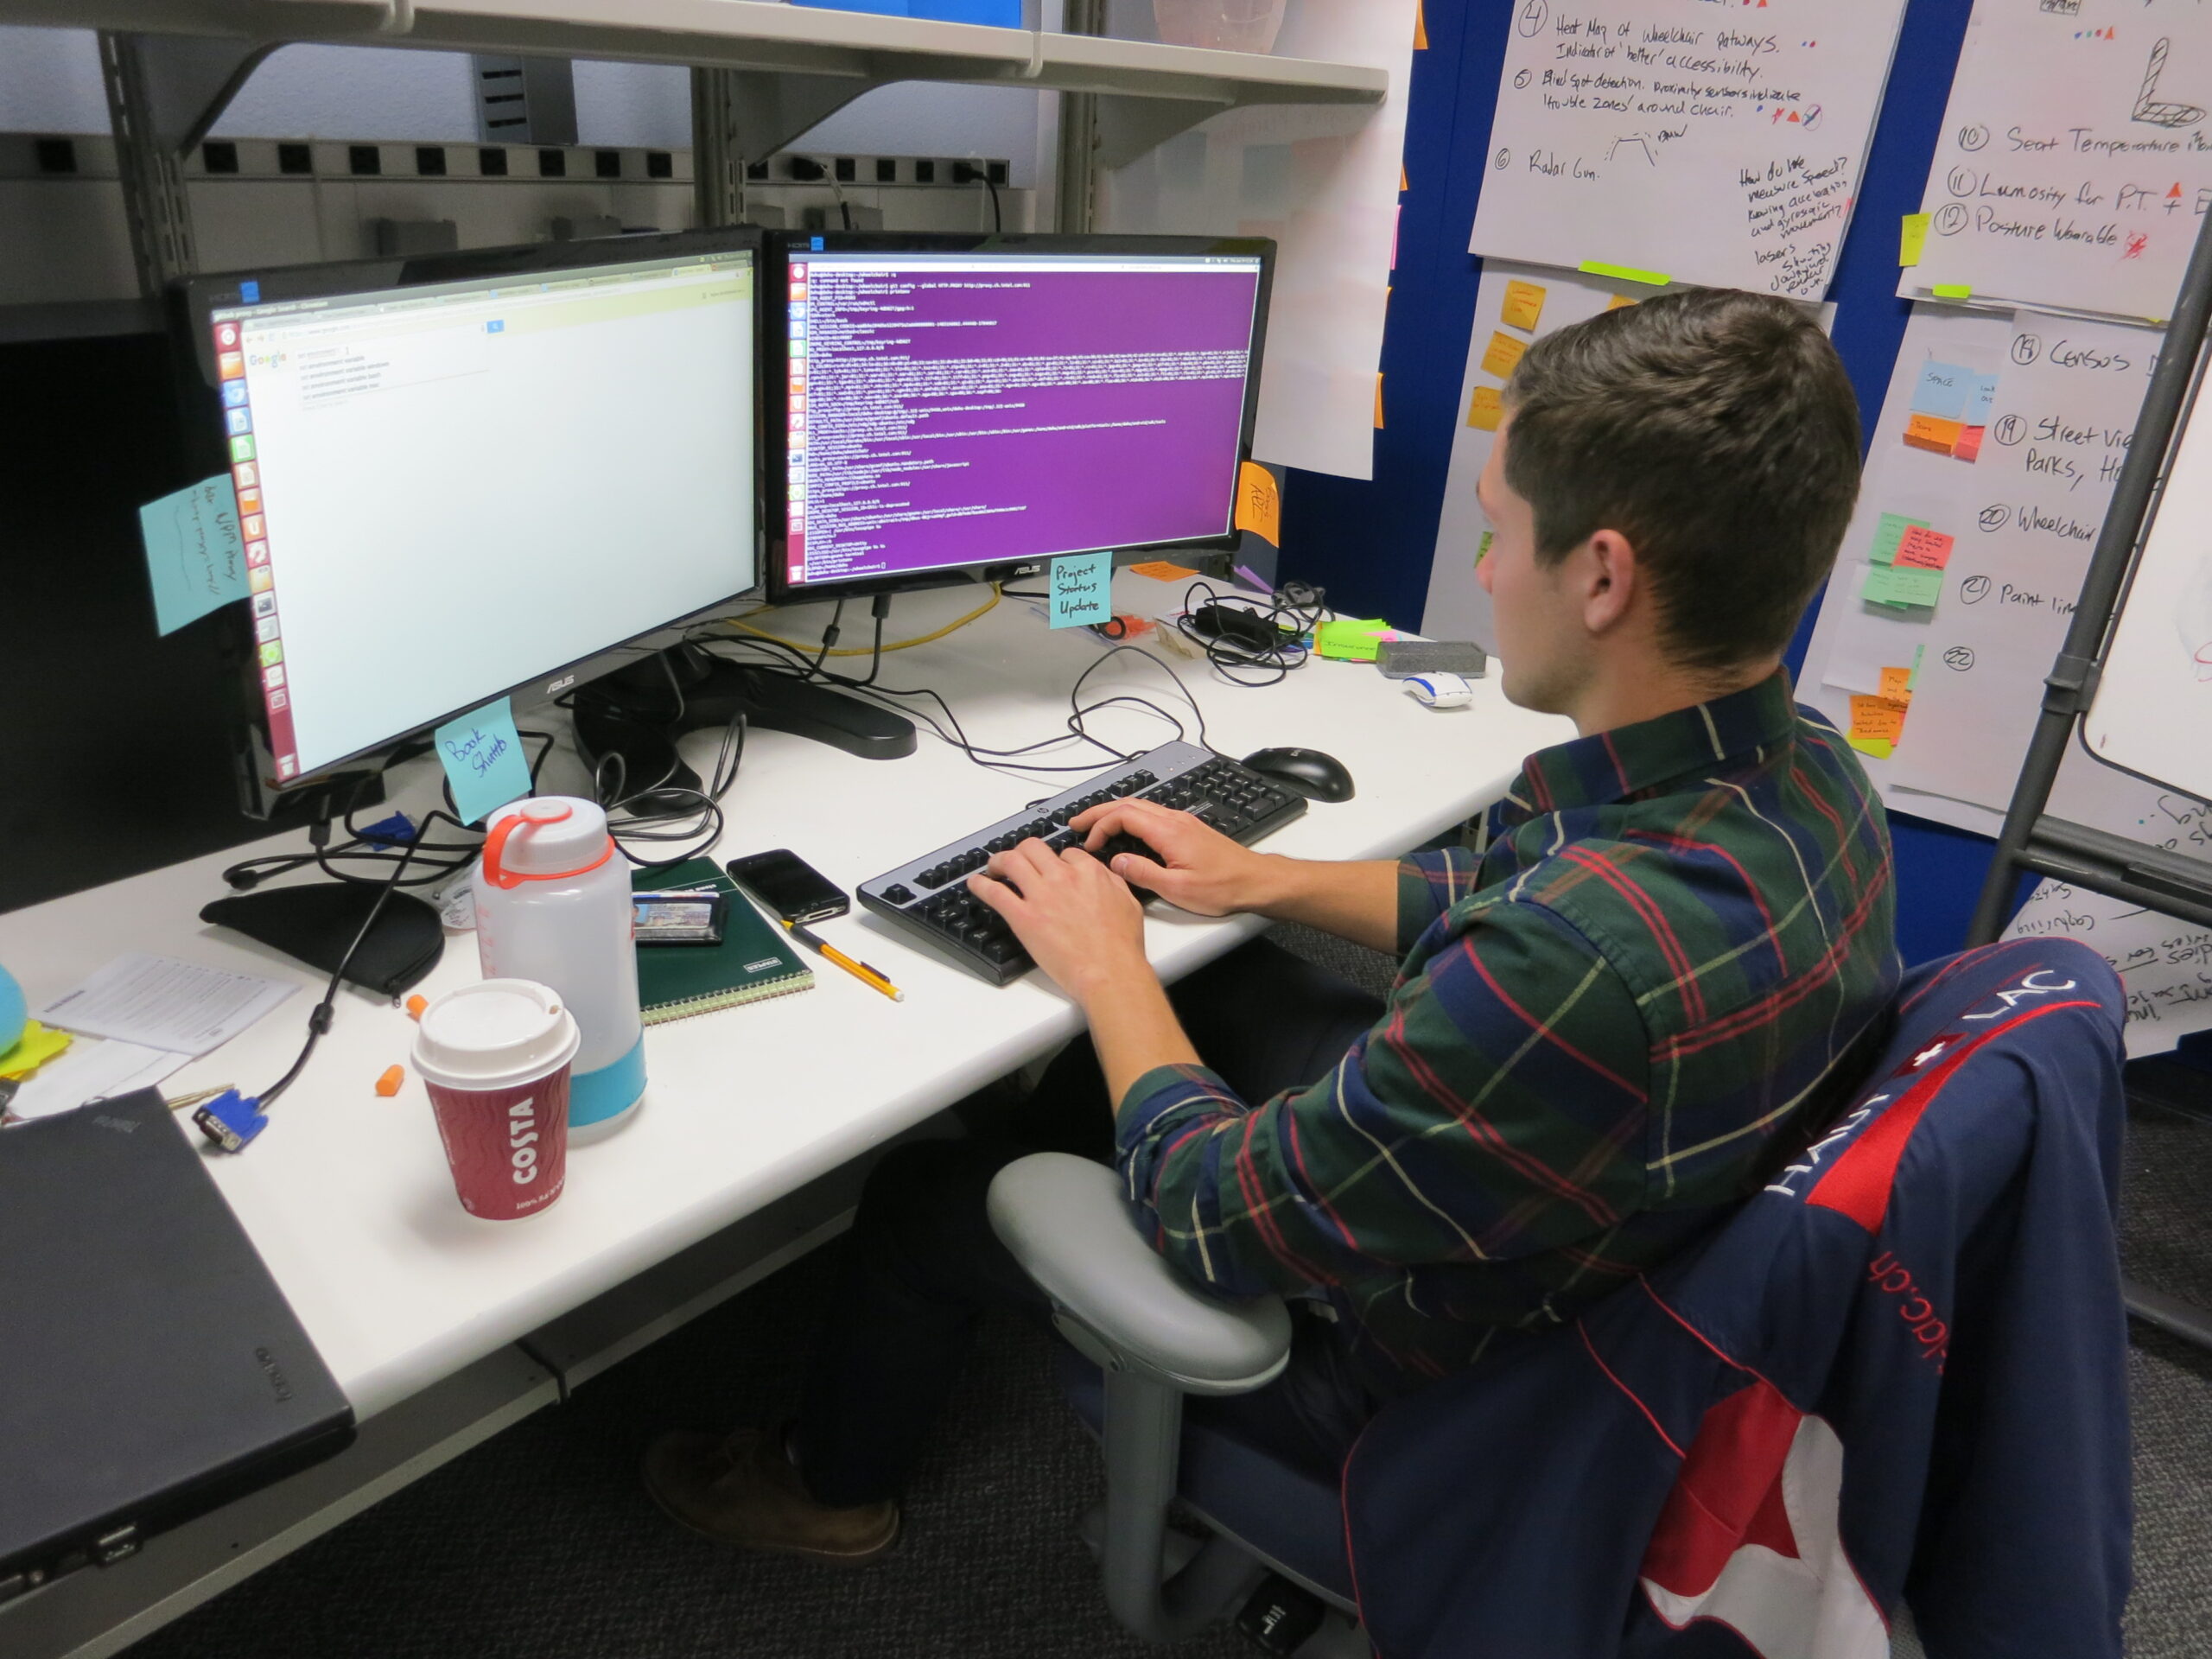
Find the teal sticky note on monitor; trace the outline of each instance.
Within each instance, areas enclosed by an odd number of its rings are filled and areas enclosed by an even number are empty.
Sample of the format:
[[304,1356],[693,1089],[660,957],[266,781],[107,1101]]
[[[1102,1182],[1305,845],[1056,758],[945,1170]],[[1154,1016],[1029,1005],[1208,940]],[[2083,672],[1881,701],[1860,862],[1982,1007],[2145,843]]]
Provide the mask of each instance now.
[[1056,628],[1104,623],[1110,619],[1111,551],[1058,556],[1052,561],[1047,584],[1048,626]]
[[451,786],[458,817],[465,823],[477,823],[505,804],[531,793],[531,781],[524,748],[512,718],[509,698],[503,697],[473,712],[458,717],[436,728],[433,741]]
[[167,635],[224,604],[247,595],[247,575],[234,491],[229,474],[220,474],[143,506],[139,511],[143,540],[155,604],[158,633]]

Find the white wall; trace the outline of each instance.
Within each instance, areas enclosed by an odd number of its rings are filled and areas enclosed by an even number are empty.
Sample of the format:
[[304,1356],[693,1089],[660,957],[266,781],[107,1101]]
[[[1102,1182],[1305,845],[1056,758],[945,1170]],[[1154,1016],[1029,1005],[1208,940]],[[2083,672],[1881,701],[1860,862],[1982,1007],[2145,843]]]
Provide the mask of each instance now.
[[90,31],[0,27],[0,132],[105,133],[110,126],[94,36]]

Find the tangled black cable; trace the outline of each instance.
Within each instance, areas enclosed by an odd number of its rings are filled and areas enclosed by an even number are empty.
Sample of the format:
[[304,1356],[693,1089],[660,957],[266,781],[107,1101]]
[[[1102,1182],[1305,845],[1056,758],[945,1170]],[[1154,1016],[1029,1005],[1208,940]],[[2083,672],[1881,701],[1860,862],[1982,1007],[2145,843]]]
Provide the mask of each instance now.
[[[1234,684],[1257,689],[1275,684],[1311,659],[1311,647],[1303,642],[1326,616],[1324,590],[1302,582],[1287,582],[1274,590],[1263,603],[1236,591],[1224,592],[1204,579],[1192,582],[1184,595],[1184,613],[1173,623],[1180,636],[1201,648],[1210,666],[1220,677]],[[1249,643],[1227,635],[1202,632],[1193,624],[1192,613],[1206,604],[1253,619],[1274,636],[1268,643]],[[1264,677],[1251,677],[1255,670]],[[1196,605],[1192,595],[1202,595]]]
[[[984,768],[1014,776],[1033,773],[1090,774],[1098,769],[1096,765],[1061,765],[1022,758],[1076,741],[1086,742],[1119,760],[1128,757],[1088,732],[1084,717],[1099,708],[1128,702],[1146,708],[1174,726],[1179,739],[1188,733],[1174,713],[1135,694],[1120,694],[1085,706],[1078,701],[1082,686],[1109,657],[1128,651],[1147,658],[1166,672],[1198,720],[1200,743],[1205,743],[1203,713],[1169,663],[1149,652],[1133,645],[1115,645],[1084,670],[1071,690],[1067,732],[1036,742],[1007,749],[988,748],[969,740],[947,699],[931,687],[904,689],[879,685],[882,618],[880,607],[868,674],[857,679],[821,668],[827,649],[811,658],[797,647],[756,635],[706,637],[701,643],[750,647],[762,655],[743,659],[760,670],[828,683],[864,697],[915,720],[934,736]],[[898,698],[925,698],[937,705],[938,715],[892,701]]]

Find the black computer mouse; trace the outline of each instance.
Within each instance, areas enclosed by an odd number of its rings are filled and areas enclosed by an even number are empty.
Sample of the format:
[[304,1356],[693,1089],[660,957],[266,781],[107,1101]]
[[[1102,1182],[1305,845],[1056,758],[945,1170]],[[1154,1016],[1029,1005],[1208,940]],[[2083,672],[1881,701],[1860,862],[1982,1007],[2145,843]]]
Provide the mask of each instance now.
[[1356,792],[1352,776],[1341,762],[1323,752],[1299,747],[1263,748],[1243,758],[1242,765],[1277,781],[1308,798],[1338,804],[1351,799]]

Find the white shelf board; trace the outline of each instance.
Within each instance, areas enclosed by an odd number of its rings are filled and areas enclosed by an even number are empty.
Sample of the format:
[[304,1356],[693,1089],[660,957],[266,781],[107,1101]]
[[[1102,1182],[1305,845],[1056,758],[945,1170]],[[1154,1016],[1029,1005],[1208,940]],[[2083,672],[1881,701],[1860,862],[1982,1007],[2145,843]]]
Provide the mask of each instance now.
[[0,22],[266,41],[315,40],[626,60],[848,79],[870,83],[909,80],[1028,84],[1045,90],[1177,99],[1227,106],[1270,104],[1377,105],[1387,92],[1388,73],[1374,67],[740,0],[423,0],[389,7],[384,0],[0,0]]

